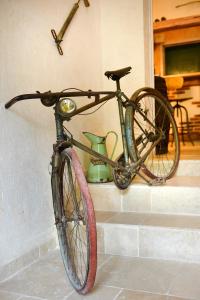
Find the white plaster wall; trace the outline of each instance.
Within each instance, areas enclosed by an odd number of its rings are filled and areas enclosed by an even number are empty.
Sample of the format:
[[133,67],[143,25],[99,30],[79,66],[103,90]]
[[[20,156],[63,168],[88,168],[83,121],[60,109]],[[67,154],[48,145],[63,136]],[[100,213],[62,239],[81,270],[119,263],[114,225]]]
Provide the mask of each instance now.
[[[55,132],[52,109],[43,107],[39,101],[30,101],[18,103],[7,112],[4,108],[5,102],[19,94],[35,92],[36,90],[45,91],[50,90],[59,91],[67,87],[78,87],[84,89],[92,88],[97,89],[101,87],[101,67],[100,48],[96,45],[99,33],[99,7],[98,2],[86,10],[82,4],[73,23],[66,35],[63,44],[64,57],[59,56],[50,32],[51,27],[59,30],[74,2],[73,0],[66,1],[62,0],[58,2],[54,0],[0,0],[0,39],[1,43],[0,52],[0,135],[0,242],[0,266],[5,264],[48,239],[54,226],[50,185],[50,176],[48,172],[48,167],[52,150],[52,144],[55,139]],[[81,117],[70,125],[72,130],[76,122],[76,131],[83,128],[87,129],[90,121]]]
[[[52,110],[41,105],[39,101],[33,100],[16,104],[8,112],[4,108],[4,103],[14,96],[25,93],[50,90],[57,91],[70,87],[77,87],[83,89],[114,89],[115,85],[111,80],[104,78],[103,73],[107,70],[129,66],[133,67],[132,73],[122,80],[122,87],[129,96],[137,88],[145,84],[144,40],[143,2],[139,0],[99,0],[91,1],[91,7],[87,10],[82,3],[70,27],[66,33],[62,45],[65,56],[59,56],[50,32],[51,27],[59,30],[74,2],[73,0],[62,0],[58,2],[54,0],[0,0],[0,7],[0,109],[0,237],[1,241],[0,254],[0,266],[4,265],[46,240],[52,233],[53,219],[50,183],[50,177],[48,173],[48,167],[52,150],[52,144],[55,139],[55,131]],[[97,114],[86,117],[81,116],[73,118],[68,127],[76,137],[82,136],[81,131],[90,131],[103,135],[109,130],[119,131],[117,112],[117,107],[113,100],[113,103],[106,104]],[[81,159],[85,161],[85,156],[81,155]],[[86,98],[79,101],[87,102]]]
[[[131,73],[121,79],[121,87],[127,96],[131,96],[134,91],[145,84],[145,72],[144,34],[143,1],[137,0],[100,0],[101,14],[101,33],[102,65],[103,73],[108,70],[113,70],[130,66],[132,67]],[[98,128],[96,128],[96,132],[100,134],[105,133],[109,130],[113,130],[120,136],[120,132],[117,101],[113,100],[101,108],[102,118]],[[104,75],[103,80],[103,88],[106,90],[112,90],[116,88],[116,85],[114,81],[108,79]],[[109,137],[108,142],[109,154],[112,149],[111,145],[115,137]],[[116,157],[121,151],[121,139],[119,139],[116,153]]]

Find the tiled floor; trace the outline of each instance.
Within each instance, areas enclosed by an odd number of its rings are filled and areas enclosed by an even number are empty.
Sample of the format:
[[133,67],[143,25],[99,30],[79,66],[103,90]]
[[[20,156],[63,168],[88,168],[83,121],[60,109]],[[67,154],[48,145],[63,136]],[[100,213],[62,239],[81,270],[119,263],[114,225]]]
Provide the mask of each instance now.
[[46,256],[17,274],[5,282],[0,283],[0,300],[76,300],[80,299],[105,300],[187,300],[191,299],[194,300],[200,300],[200,265],[196,264],[148,259],[100,255],[98,263],[99,266],[96,281],[95,287],[89,295],[85,296],[81,296],[74,292],[67,280],[65,274],[58,250],[51,252]]

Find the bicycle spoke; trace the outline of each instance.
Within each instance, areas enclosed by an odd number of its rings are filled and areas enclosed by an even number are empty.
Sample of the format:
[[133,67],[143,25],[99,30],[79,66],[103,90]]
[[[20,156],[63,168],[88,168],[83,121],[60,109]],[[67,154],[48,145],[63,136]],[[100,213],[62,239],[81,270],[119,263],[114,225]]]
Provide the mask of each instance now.
[[[147,176],[153,179],[160,178],[166,179],[172,177],[177,168],[179,159],[179,145],[177,128],[169,106],[164,98],[160,98],[153,91],[141,94],[135,101],[137,109],[135,111],[132,107],[128,107],[126,111],[126,125],[128,129],[127,131],[129,149],[129,153],[133,161],[136,162],[140,158],[145,157],[145,155],[155,142],[156,145],[145,159],[143,163],[142,170]],[[174,137],[174,142],[172,146],[169,142],[171,132]]]
[[[89,265],[90,259],[90,249],[92,249],[90,246],[90,241],[88,233],[92,225],[88,226],[89,222],[88,215],[88,209],[86,205],[86,201],[80,187],[78,178],[76,173],[72,165],[71,158],[66,156],[63,161],[62,168],[62,180],[60,183],[60,193],[62,197],[61,209],[63,216],[61,219],[62,221],[62,227],[64,231],[65,239],[63,244],[66,249],[66,253],[67,257],[64,261],[69,278],[76,290],[80,291],[81,293],[85,293],[90,288],[92,282],[94,282],[94,275],[89,275],[90,273],[89,266],[92,270],[92,274],[96,271],[96,267]],[[88,277],[90,276],[90,282],[87,281]]]

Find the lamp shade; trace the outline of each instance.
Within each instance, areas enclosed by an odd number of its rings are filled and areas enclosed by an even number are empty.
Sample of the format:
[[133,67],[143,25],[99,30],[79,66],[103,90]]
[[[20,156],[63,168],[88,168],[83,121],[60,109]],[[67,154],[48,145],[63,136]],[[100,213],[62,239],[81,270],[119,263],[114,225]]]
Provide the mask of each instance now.
[[180,89],[183,85],[184,81],[184,78],[181,76],[175,76],[173,77],[165,77],[166,84],[167,88],[169,91],[172,90]]

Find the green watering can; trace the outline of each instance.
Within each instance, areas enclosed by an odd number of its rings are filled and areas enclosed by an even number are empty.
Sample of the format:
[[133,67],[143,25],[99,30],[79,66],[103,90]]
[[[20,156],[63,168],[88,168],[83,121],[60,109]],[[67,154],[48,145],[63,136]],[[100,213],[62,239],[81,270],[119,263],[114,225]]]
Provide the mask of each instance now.
[[[112,171],[110,166],[99,159],[91,157],[88,169],[87,176],[87,181],[91,183],[102,183],[109,182],[113,180],[112,175]],[[115,141],[114,145],[110,159],[112,159],[113,156],[115,151],[118,139],[118,138],[117,134],[113,131],[109,131],[105,137],[98,136],[94,134],[87,132],[82,132],[91,143],[91,149],[97,152],[102,155],[108,157],[106,146],[106,140],[109,134],[114,134],[115,136]]]

